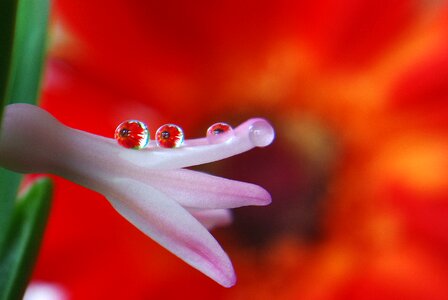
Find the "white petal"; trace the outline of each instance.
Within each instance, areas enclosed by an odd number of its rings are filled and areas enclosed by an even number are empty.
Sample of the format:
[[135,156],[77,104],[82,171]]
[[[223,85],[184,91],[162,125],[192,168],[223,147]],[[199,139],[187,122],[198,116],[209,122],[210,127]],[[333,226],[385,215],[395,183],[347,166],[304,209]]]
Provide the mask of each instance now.
[[116,210],[139,229],[161,245],[186,262],[225,287],[233,286],[236,279],[232,265],[227,255],[217,242],[205,228],[189,213],[177,203],[164,194],[151,187],[129,179],[117,179],[113,181],[116,190],[121,191],[107,197]]
[[[275,136],[273,128],[266,120],[257,118],[249,120],[237,127],[234,131],[235,135],[225,142],[216,144],[209,144],[206,138],[188,141],[186,141],[186,146],[170,149],[165,149],[152,146],[147,149],[139,151],[131,151],[124,149],[119,154],[120,158],[127,161],[132,164],[151,169],[175,169],[208,163],[230,157],[247,151],[255,147],[263,147],[269,145],[273,140]],[[192,146],[188,146],[189,142]],[[149,144],[154,146],[154,143]]]
[[226,208],[233,208],[251,205],[268,205],[271,201],[271,196],[267,191],[257,185],[223,178],[195,171],[183,169],[177,170],[172,170],[154,171],[141,169],[132,175],[134,179],[141,181],[155,187],[169,196],[185,207],[209,209]]

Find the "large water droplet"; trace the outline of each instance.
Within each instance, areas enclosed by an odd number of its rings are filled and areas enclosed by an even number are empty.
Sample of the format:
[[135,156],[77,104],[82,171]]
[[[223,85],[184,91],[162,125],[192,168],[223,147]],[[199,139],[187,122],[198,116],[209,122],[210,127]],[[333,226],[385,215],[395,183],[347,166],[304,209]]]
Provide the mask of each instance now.
[[275,137],[275,132],[273,128],[267,121],[263,119],[259,119],[252,124],[249,129],[249,137],[251,141],[254,146],[263,147],[267,146],[267,145],[271,144]]
[[120,123],[115,131],[114,137],[120,145],[126,148],[135,149],[141,149],[147,146],[148,142],[149,142],[150,136],[149,132],[145,123],[135,120],[130,120]]

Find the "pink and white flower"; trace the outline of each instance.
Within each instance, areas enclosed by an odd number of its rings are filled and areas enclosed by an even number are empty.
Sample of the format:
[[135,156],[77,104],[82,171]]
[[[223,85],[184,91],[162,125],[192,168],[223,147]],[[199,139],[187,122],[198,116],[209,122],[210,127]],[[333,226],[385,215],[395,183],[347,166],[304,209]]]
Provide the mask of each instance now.
[[206,228],[227,224],[232,220],[229,209],[249,205],[268,205],[272,200],[267,191],[257,185],[226,179],[183,168],[220,160],[247,151],[255,147],[265,147],[273,141],[275,134],[270,124],[265,119],[250,119],[236,128],[226,140],[218,143],[211,143],[206,138],[186,140],[181,147],[173,149],[158,148],[153,140],[146,149],[136,151],[120,147],[115,140],[91,134],[64,126],[47,112],[35,106],[24,104],[16,104],[6,107],[0,138],[0,166],[24,173],[50,173],[58,175],[98,192],[105,196],[116,210],[144,233],[187,263],[227,288],[235,284],[235,275],[230,259]]

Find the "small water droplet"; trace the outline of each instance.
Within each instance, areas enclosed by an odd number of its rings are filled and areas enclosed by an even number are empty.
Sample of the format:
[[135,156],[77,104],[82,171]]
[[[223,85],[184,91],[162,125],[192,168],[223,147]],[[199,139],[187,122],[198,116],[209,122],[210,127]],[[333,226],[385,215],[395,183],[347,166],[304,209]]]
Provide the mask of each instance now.
[[174,124],[165,124],[158,129],[156,133],[156,141],[158,146],[166,148],[174,148],[178,147],[183,143],[184,139],[184,134],[182,129],[178,126]]
[[225,123],[221,122],[212,125],[208,128],[206,136],[208,141],[213,144],[218,143],[224,142],[231,138],[234,134],[233,130],[231,126]]

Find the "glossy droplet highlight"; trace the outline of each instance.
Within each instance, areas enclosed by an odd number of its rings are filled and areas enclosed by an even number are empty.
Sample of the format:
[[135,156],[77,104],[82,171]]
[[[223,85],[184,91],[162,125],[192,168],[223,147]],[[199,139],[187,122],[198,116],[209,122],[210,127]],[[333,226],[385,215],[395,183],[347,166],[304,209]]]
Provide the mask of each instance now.
[[208,128],[206,136],[209,142],[212,143],[219,143],[224,142],[233,136],[234,134],[232,127],[226,123],[220,122],[221,123],[216,123],[212,125]]
[[275,132],[273,128],[266,120],[262,119],[258,119],[253,123],[249,129],[249,138],[253,145],[259,147],[264,147],[270,144],[271,144],[275,137]]
[[129,120],[124,122],[123,122],[116,128],[115,132],[114,137],[120,145],[126,148],[135,149],[141,149],[147,146],[150,138],[149,132],[146,125],[142,122],[135,120]]
[[178,126],[174,124],[165,124],[158,129],[156,133],[156,141],[158,146],[166,148],[173,148],[178,147],[183,143],[184,139],[184,134],[182,129]]

